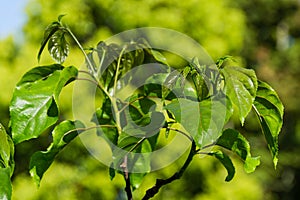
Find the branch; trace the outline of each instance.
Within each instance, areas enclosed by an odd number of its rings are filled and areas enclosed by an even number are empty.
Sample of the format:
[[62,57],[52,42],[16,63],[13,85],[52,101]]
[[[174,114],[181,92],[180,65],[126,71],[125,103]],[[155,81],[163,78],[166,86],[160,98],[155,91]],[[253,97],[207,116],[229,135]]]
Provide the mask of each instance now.
[[183,174],[191,162],[193,158],[197,151],[196,149],[196,145],[194,141],[192,141],[192,145],[187,159],[186,160],[184,164],[180,169],[179,171],[174,174],[170,177],[166,179],[157,179],[155,185],[151,188],[147,190],[145,196],[141,199],[143,200],[147,200],[151,198],[156,194],[158,193],[160,188],[165,185],[170,183],[176,180],[181,178]]
[[128,156],[126,155],[123,162],[120,166],[122,169],[123,167],[125,182],[126,182],[125,191],[127,195],[127,199],[130,200],[134,199],[132,197],[131,185],[130,178],[128,170],[127,163]]

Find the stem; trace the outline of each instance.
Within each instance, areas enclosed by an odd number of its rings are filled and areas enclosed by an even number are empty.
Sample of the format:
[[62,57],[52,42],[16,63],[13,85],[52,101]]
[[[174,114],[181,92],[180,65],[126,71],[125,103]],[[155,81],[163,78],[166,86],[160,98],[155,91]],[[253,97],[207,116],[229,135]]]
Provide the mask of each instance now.
[[193,158],[197,151],[196,150],[196,145],[194,141],[192,141],[192,145],[187,159],[186,160],[184,164],[180,169],[179,171],[174,174],[169,178],[165,179],[157,179],[155,185],[151,188],[147,190],[145,196],[141,199],[143,200],[147,200],[151,198],[156,194],[158,193],[160,188],[163,186],[172,182],[175,180],[180,179],[183,174],[191,162]]
[[118,60],[117,66],[115,74],[115,77],[113,89],[113,94],[111,99],[111,103],[113,107],[114,113],[115,111],[116,122],[118,130],[119,135],[120,135],[122,131],[121,127],[120,118],[120,114],[117,104],[115,95],[117,87],[117,83],[119,70],[121,62],[121,59],[124,52],[126,48],[125,46],[120,53]]
[[81,50],[84,55],[84,56],[86,59],[88,64],[88,68],[93,74],[94,78],[97,78],[97,73],[96,73],[94,68],[86,53],[84,49],[80,43],[77,39],[76,37],[69,28],[65,27],[67,28],[65,28],[67,31],[71,36],[78,46],[80,50]]
[[166,129],[178,132],[179,133],[180,133],[185,136],[192,142],[193,142],[193,138],[186,133],[178,129],[173,128],[169,127],[166,127]]
[[129,172],[128,173],[127,160],[128,159],[127,154],[124,158],[124,160],[120,167],[123,168],[125,181],[126,182],[125,191],[127,195],[127,199],[130,200],[134,199],[132,197],[132,195],[131,186]]
[[76,78],[76,80],[82,80],[90,82],[94,84],[101,90],[101,88],[98,83],[98,82],[95,81],[87,78]]
[[97,73],[94,68],[84,49],[76,37],[73,33],[68,27],[64,27],[66,31],[70,34],[73,39],[83,54],[88,64],[87,66],[90,71],[91,71],[92,75],[92,76],[98,84],[100,89],[111,99],[110,95],[108,93],[105,89],[103,85],[102,85],[100,81],[98,81]]

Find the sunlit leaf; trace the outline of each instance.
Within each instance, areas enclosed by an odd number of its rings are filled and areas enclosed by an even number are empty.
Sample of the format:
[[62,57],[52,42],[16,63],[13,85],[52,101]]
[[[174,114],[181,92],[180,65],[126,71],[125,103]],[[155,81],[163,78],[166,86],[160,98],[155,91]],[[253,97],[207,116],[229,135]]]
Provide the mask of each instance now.
[[249,173],[253,172],[260,163],[260,161],[259,157],[252,157],[250,151],[250,145],[248,141],[237,131],[232,129],[226,129],[218,140],[216,144],[225,148],[237,154],[244,162],[244,170],[248,173]]
[[198,102],[187,99],[183,99],[179,98],[173,101],[165,107],[169,111],[174,115],[176,121],[180,123],[186,130],[190,134],[193,136],[198,147],[202,147],[206,145],[214,143],[221,134],[224,125],[229,119],[232,114],[232,107],[230,102],[227,98],[223,97],[215,98]]
[[59,109],[57,104],[59,95],[63,87],[68,83],[76,78],[78,72],[76,68],[71,66],[65,68],[60,65],[51,65],[49,66],[43,66],[34,68],[25,74],[15,89],[10,105],[10,125],[13,139],[16,144],[29,139],[38,137],[44,131],[58,120],[59,113]]
[[273,159],[274,166],[276,167],[278,159],[278,136],[280,132],[283,122],[283,114],[284,108],[276,92],[265,82],[259,81],[256,97],[254,102],[253,107],[255,111],[258,116],[261,126]]
[[77,121],[73,122],[74,121],[64,121],[55,127],[55,128],[52,133],[53,139],[53,141],[47,150],[48,151],[39,151],[34,153],[31,158],[29,167],[30,169],[30,173],[33,178],[38,186],[39,186],[41,180],[44,174],[53,162],[57,154],[69,143],[79,134],[79,133],[83,131],[77,128],[83,128],[84,126],[81,122]]
[[248,114],[250,111],[256,95],[257,85],[257,79],[254,71],[250,69],[246,69],[241,67],[227,66],[223,67],[225,68],[220,69],[220,73],[224,76],[225,82],[225,94],[229,97],[232,102],[232,104],[236,106],[239,116],[240,120],[242,124],[243,125],[245,118]]
[[168,66],[168,64],[166,58],[158,51],[151,49],[151,51],[150,49],[151,53],[155,59],[157,61]]
[[2,163],[3,164],[5,165],[2,167],[9,167],[9,163],[11,152],[11,148],[8,139],[9,136],[7,134],[4,127],[3,127],[1,123],[0,124],[0,168]]
[[234,176],[235,172],[235,168],[231,160],[226,154],[221,151],[213,151],[215,152],[210,152],[208,155],[214,156],[216,158],[221,162],[226,169],[228,174],[225,180],[226,181],[228,182],[231,181]]
[[12,192],[12,185],[10,177],[11,172],[10,168],[0,168],[0,199],[3,200],[11,200]]

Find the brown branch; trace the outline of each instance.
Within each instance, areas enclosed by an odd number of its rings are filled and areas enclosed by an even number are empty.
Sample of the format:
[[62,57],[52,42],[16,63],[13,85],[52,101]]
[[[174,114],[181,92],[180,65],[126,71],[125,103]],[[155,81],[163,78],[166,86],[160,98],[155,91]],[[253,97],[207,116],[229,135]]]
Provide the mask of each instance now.
[[188,157],[183,165],[180,169],[180,170],[175,173],[170,177],[166,179],[157,179],[155,185],[151,188],[147,190],[145,196],[141,199],[143,200],[147,200],[151,198],[156,194],[158,193],[160,188],[165,185],[170,183],[176,180],[181,178],[183,174],[191,162],[193,158],[197,151],[196,149],[196,145],[194,141],[192,141],[192,143],[190,151]]

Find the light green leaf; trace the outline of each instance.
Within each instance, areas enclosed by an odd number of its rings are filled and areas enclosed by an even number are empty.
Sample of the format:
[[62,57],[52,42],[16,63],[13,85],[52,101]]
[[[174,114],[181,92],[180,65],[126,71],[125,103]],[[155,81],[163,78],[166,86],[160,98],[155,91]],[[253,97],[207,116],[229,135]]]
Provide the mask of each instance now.
[[250,145],[248,141],[237,131],[232,129],[226,129],[222,134],[218,140],[216,144],[229,150],[237,154],[244,162],[244,170],[248,173],[255,171],[256,167],[260,164],[260,160],[259,157],[252,157],[250,151]]
[[1,167],[3,161],[4,168],[9,167],[10,156],[11,154],[11,148],[8,139],[9,136],[7,134],[5,129],[0,122],[0,167]]
[[275,91],[266,83],[259,81],[258,88],[255,101],[254,102],[253,107],[255,111],[259,118],[263,133],[265,137],[273,159],[274,167],[276,167],[278,160],[277,155],[278,157],[278,136],[280,132],[283,122],[283,115],[284,109],[283,105]]
[[223,96],[219,96],[199,102],[193,101],[186,99],[179,98],[173,101],[165,107],[169,111],[174,115],[176,121],[179,122],[194,139],[198,147],[202,147],[206,145],[214,143],[221,134],[224,125],[229,119],[232,114],[232,107],[230,102],[227,98]]
[[257,85],[257,78],[255,74],[254,70],[242,68],[241,67],[225,66],[224,68],[220,69],[220,73],[224,76],[225,82],[225,94],[229,97],[232,102],[232,104],[236,106],[239,116],[242,126],[246,117],[250,111],[256,95]]
[[12,192],[12,186],[10,177],[11,171],[11,169],[9,168],[0,168],[0,199],[3,200],[11,200]]
[[65,33],[67,33],[63,30],[58,30],[60,31],[56,31],[50,38],[48,44],[48,50],[51,56],[57,63],[62,64],[65,60],[69,54],[69,45],[65,38]]
[[29,167],[31,176],[33,177],[37,185],[39,186],[41,180],[44,174],[53,162],[57,154],[69,143],[82,131],[77,129],[79,128],[83,128],[84,126],[81,122],[77,121],[73,122],[68,120],[69,121],[64,121],[60,123],[60,124],[56,126],[52,133],[53,137],[53,141],[52,143],[47,150],[48,151],[39,151],[34,153],[31,158]]
[[231,181],[234,176],[235,172],[235,168],[231,160],[226,154],[221,151],[213,151],[215,152],[210,152],[208,155],[214,156],[216,158],[221,162],[226,169],[228,174],[225,180],[226,181],[228,182]]
[[168,66],[167,60],[160,52],[153,49],[150,49],[152,55],[155,59],[157,61]]
[[59,110],[57,103],[58,101],[58,97],[63,87],[68,83],[76,78],[78,72],[76,68],[72,66],[64,68],[62,65],[51,65],[49,66],[43,66],[34,68],[25,74],[15,89],[10,105],[10,113],[11,119],[10,124],[13,139],[16,144],[26,140],[38,137],[44,131],[58,120]]

